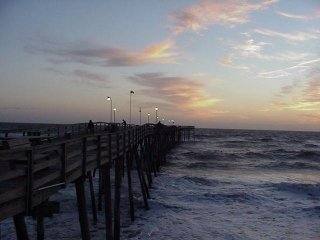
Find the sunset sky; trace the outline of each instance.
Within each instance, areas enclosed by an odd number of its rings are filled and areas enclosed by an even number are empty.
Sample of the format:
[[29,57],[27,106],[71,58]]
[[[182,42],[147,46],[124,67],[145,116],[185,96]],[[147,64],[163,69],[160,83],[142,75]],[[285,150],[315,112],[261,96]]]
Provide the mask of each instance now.
[[151,113],[150,119],[154,121],[154,107],[158,105],[160,118],[173,119],[179,124],[189,124],[201,127],[263,129],[320,130],[320,0],[279,0],[241,1],[232,0],[190,1],[186,0],[104,1],[25,1],[5,0],[0,2],[0,121],[69,123],[89,121],[109,121],[110,104],[105,99],[110,95],[117,110],[117,120],[129,119],[129,92],[134,89],[132,114],[135,122],[139,119],[139,107],[142,107],[142,121],[146,121],[147,112]]

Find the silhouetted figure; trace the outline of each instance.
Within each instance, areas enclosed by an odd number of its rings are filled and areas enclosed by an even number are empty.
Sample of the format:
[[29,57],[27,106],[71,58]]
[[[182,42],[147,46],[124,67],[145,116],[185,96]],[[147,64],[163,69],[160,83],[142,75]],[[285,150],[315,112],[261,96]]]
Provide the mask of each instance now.
[[161,129],[163,129],[164,125],[159,121],[155,126],[155,130],[156,134],[160,134]]
[[94,125],[92,121],[93,120],[90,120],[87,127],[89,133],[93,134],[94,132]]
[[126,129],[127,125],[126,121],[123,119],[122,122],[123,128]]

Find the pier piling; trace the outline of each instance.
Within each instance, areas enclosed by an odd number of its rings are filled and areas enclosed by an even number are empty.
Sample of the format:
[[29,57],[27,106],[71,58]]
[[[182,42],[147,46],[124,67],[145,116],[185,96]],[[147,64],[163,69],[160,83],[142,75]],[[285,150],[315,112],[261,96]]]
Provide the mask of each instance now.
[[[76,197],[81,235],[83,240],[90,240],[90,232],[86,200],[85,183],[88,178],[92,214],[94,226],[99,221],[97,211],[104,211],[106,240],[119,240],[121,223],[121,184],[127,184],[128,204],[129,214],[131,221],[135,220],[134,194],[133,187],[139,187],[145,209],[149,209],[150,188],[162,165],[166,163],[166,154],[177,144],[191,139],[191,133],[194,133],[193,127],[161,126],[147,124],[139,126],[129,125],[124,128],[119,126],[119,124],[95,123],[94,132],[88,133],[85,124],[74,124],[70,126],[61,126],[43,130],[39,129],[31,131],[39,133],[38,145],[24,145],[23,147],[0,150],[0,164],[3,169],[0,173],[0,221],[12,216],[16,231],[17,239],[29,240],[24,215],[36,217],[37,240],[45,239],[44,218],[53,214],[59,214],[56,208],[57,204],[48,200],[53,195],[70,183],[74,183],[76,191]],[[97,200],[96,205],[96,194],[94,188],[94,177],[97,170],[99,174]],[[133,173],[137,173],[139,186],[134,186]],[[20,132],[32,132],[24,129]],[[115,171],[111,178],[111,170]],[[113,129],[111,133],[108,129]]]

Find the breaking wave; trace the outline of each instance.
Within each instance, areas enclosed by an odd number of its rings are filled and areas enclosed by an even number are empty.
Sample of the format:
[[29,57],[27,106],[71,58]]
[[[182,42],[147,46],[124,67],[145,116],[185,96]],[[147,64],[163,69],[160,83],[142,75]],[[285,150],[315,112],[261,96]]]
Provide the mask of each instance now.
[[275,189],[279,191],[284,191],[293,193],[298,194],[306,194],[310,196],[320,196],[320,183],[318,184],[312,184],[298,183],[280,182],[282,183],[277,183],[267,184],[267,186],[268,186]]

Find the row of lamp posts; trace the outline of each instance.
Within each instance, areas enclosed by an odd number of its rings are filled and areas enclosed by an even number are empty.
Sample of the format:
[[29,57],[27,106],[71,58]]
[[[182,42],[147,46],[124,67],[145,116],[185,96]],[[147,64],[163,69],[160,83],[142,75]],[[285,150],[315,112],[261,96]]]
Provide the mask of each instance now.
[[[113,108],[112,98],[109,96],[105,99],[108,101],[110,101],[110,124],[111,122],[115,123],[116,121],[116,113],[117,109],[115,108]],[[133,93],[134,95],[134,91],[131,90],[130,93],[130,101],[129,118],[129,124],[131,124],[131,120],[132,106],[132,98],[131,100]],[[159,118],[158,116],[158,112],[159,108],[157,107],[155,107],[155,122],[157,123]],[[139,109],[139,122],[141,126],[141,106]],[[150,113],[147,113],[148,123],[149,125],[150,121]],[[174,124],[174,120],[169,120],[169,124],[170,123]],[[166,120],[163,117],[162,121]],[[113,122],[112,119],[112,115],[113,117]]]

